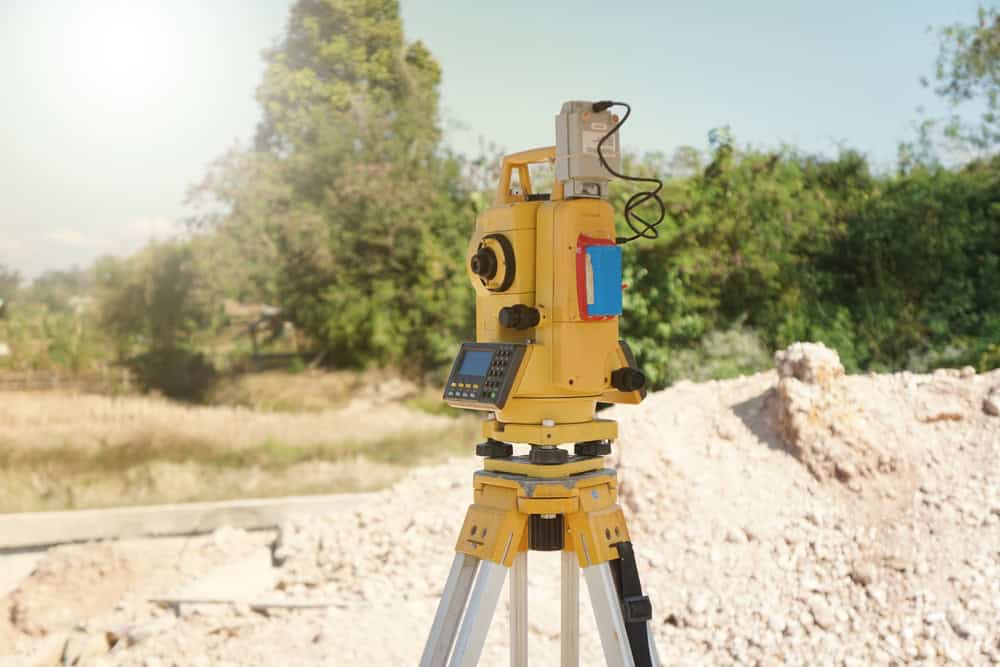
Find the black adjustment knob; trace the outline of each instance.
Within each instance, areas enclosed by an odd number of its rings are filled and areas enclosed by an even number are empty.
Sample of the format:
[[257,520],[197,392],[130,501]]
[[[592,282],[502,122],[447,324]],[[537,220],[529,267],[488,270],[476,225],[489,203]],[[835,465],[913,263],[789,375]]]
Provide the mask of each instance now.
[[492,249],[486,248],[481,248],[470,258],[470,265],[472,272],[484,279],[489,280],[495,277],[498,269],[498,264],[496,256]]
[[602,456],[611,454],[611,443],[607,440],[595,440],[575,443],[574,449],[574,453],[579,456]]
[[501,458],[508,457],[513,455],[513,445],[489,438],[486,442],[476,444],[476,455],[488,458]]
[[532,444],[529,453],[529,462],[533,464],[545,465],[549,465],[567,463],[569,456],[569,452],[556,446],[544,446]]
[[612,372],[611,377],[611,383],[614,388],[623,392],[629,392],[641,390],[645,385],[646,379],[643,373],[637,369],[625,367]]
[[501,325],[506,328],[521,329],[525,329],[539,325],[541,317],[540,312],[535,308],[520,304],[505,307],[500,310],[498,318]]
[[564,515],[558,514],[551,517],[533,514],[529,518],[529,549],[536,551],[555,551],[563,549],[565,532]]

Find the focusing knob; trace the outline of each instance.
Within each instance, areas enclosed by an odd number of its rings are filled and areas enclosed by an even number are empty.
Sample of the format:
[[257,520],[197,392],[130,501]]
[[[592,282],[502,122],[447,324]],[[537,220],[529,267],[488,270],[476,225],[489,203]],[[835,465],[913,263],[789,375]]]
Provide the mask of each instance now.
[[506,328],[519,329],[527,329],[538,325],[541,318],[539,311],[535,308],[520,304],[515,305],[502,308],[499,312],[498,320],[501,325]]
[[611,383],[614,388],[623,392],[629,392],[641,390],[645,385],[646,379],[643,373],[637,369],[628,367],[623,367],[611,373]]
[[496,275],[498,267],[497,257],[491,248],[479,248],[477,252],[470,258],[470,269],[477,275],[484,279],[489,280],[493,279]]

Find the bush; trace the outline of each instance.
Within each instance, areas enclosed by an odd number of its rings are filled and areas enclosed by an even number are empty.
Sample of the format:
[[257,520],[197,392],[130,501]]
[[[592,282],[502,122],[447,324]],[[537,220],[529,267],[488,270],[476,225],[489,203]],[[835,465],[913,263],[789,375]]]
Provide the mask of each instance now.
[[672,382],[682,379],[697,381],[729,378],[751,374],[769,369],[773,364],[772,356],[755,332],[737,325],[724,331],[713,331],[704,336],[697,348],[682,350],[671,356],[667,366],[667,380]]
[[215,378],[215,370],[202,353],[180,348],[173,348],[164,350],[150,350],[131,359],[129,365],[136,375],[138,381],[144,391],[155,391],[171,398],[193,401],[203,401]]

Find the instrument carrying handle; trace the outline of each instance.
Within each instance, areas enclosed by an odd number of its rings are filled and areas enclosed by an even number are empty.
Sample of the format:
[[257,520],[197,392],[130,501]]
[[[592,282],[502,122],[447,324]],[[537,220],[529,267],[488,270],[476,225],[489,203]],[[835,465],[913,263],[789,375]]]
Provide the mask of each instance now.
[[[527,196],[532,194],[532,188],[529,169],[530,164],[555,163],[556,147],[550,146],[520,152],[504,156],[502,163],[495,204],[501,205],[527,201]],[[514,168],[518,170],[518,175],[522,193],[516,196],[509,191]],[[554,200],[563,198],[563,187],[561,181],[555,180],[550,198]]]

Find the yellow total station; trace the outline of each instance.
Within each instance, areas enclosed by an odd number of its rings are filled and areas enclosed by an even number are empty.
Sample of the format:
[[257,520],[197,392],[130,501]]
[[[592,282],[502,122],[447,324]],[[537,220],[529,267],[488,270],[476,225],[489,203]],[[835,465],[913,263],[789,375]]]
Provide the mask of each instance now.
[[[614,421],[594,419],[597,402],[638,403],[643,399],[645,382],[626,343],[618,338],[622,299],[622,254],[616,242],[615,216],[611,204],[603,198],[611,174],[598,167],[591,183],[580,177],[580,158],[596,161],[596,144],[619,119],[609,112],[566,110],[557,118],[557,134],[565,116],[570,116],[584,145],[540,148],[504,156],[494,204],[478,216],[468,247],[467,274],[476,292],[476,342],[463,344],[445,389],[444,399],[454,407],[491,411],[492,415],[484,424],[484,435],[490,439],[544,446],[615,439],[617,431]],[[554,163],[556,175],[551,193],[534,193],[529,165]],[[602,147],[606,159],[620,162],[616,133],[609,136],[612,148]],[[567,196],[567,189],[584,194]]]
[[[660,667],[651,627],[652,604],[642,590],[630,536],[617,497],[617,475],[603,463],[617,434],[616,422],[594,418],[598,402],[637,403],[643,399],[645,381],[619,331],[623,289],[621,242],[654,237],[663,213],[659,180],[622,175],[618,130],[631,113],[627,103],[574,101],[565,103],[556,119],[556,145],[505,156],[493,205],[478,216],[468,247],[467,274],[476,292],[476,341],[463,343],[447,381],[443,398],[454,407],[489,411],[476,452],[486,460],[474,476],[474,501],[468,510],[455,547],[456,554],[421,658],[420,667],[472,667],[478,663],[502,586],[510,571],[511,666],[527,667],[527,551],[562,551],[560,665],[579,667],[578,583],[581,573],[587,583],[607,665],[618,667]],[[657,183],[655,188],[631,196],[623,213],[634,235],[617,238],[614,211],[606,199],[609,180],[614,177]],[[534,192],[530,165],[554,164],[554,181],[550,194]],[[660,219],[648,222],[631,211],[647,201],[659,205]],[[531,444],[529,456],[513,456],[513,443]],[[611,106],[623,106],[627,111],[621,120],[609,111]],[[573,455],[557,445],[574,442]]]

